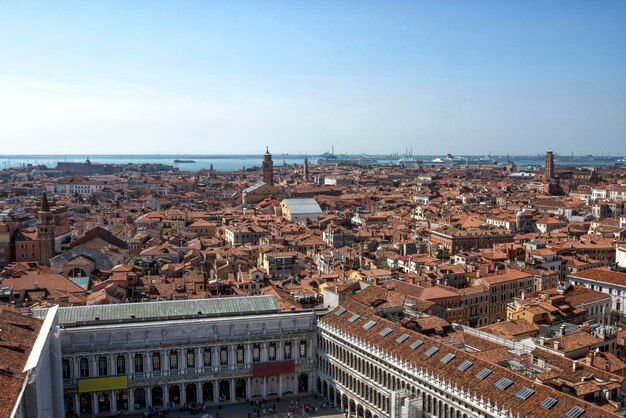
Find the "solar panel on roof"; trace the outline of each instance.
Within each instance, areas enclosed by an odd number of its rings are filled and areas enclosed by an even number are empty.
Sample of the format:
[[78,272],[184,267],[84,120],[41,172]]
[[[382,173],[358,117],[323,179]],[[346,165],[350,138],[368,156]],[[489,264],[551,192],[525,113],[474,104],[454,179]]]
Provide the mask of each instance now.
[[540,406],[546,409],[547,410],[551,409],[557,402],[557,400],[551,397],[548,397],[541,402]]
[[456,357],[456,355],[452,353],[447,353],[440,361],[445,364],[446,364],[452,360]]
[[385,328],[379,332],[379,336],[380,334],[383,338],[384,337],[388,335],[392,332],[392,329],[390,328]]
[[423,353],[428,357],[430,357],[439,351],[439,347],[431,347]]
[[347,310],[348,309],[342,307],[340,308],[334,313],[338,316],[339,316],[346,312]]
[[565,415],[568,418],[577,418],[584,414],[585,410],[577,406],[575,406],[569,410]]
[[354,314],[349,318],[348,322],[352,323],[359,319],[360,317],[360,315],[358,314]]
[[459,371],[463,372],[470,368],[473,364],[473,362],[468,360],[466,360],[462,362],[457,368]]
[[364,326],[363,324],[363,329],[369,330],[370,329],[374,326],[376,325],[376,321],[370,320]]
[[418,339],[419,340],[414,341],[410,346],[411,349],[415,349],[422,345],[423,343],[424,342]]
[[502,378],[496,382],[495,385],[498,388],[502,390],[504,390],[508,388],[509,386],[513,384],[513,381],[507,378]]
[[534,390],[527,387],[523,387],[516,392],[516,396],[519,398],[524,400],[528,399],[531,395],[535,393],[535,391]]
[[409,334],[403,334],[396,338],[396,342],[401,343],[408,339],[409,338]]
[[492,370],[487,368],[483,368],[476,376],[478,379],[482,380],[489,376],[492,372]]

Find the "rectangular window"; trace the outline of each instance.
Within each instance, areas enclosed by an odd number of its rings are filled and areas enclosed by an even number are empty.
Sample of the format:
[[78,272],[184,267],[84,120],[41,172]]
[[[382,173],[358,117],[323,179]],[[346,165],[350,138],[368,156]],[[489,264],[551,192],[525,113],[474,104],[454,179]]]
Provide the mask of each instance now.
[[260,362],[260,346],[258,345],[254,345],[253,348],[253,362],[256,363]]
[[306,358],[307,356],[307,342],[304,340],[303,339],[300,343],[300,357],[302,358]]
[[205,348],[203,352],[203,363],[205,367],[210,367],[211,365],[211,349],[209,348]]

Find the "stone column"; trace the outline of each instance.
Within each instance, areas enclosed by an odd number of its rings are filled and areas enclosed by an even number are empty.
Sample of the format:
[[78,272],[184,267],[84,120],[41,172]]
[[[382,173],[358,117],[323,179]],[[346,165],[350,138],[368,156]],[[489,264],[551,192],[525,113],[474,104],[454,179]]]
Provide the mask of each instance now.
[[252,377],[247,377],[246,380],[246,400],[250,401],[252,398],[251,378]]
[[261,351],[260,356],[261,362],[267,362],[268,360],[268,343],[266,342],[262,342],[261,345]]
[[146,403],[146,408],[148,408],[150,406],[152,406],[152,392],[151,387],[146,387],[145,389],[144,387]]
[[79,358],[77,357],[73,357],[72,360],[73,366],[71,372],[72,372],[71,375],[73,378],[74,379],[79,379],[80,377],[80,373]]
[[197,400],[200,404],[204,403],[204,395],[202,389],[202,384],[198,382],[196,385]]
[[265,398],[267,397],[267,377],[263,377],[262,384],[262,397]]
[[117,397],[117,391],[110,391],[110,393],[111,413],[116,413],[117,411],[117,400],[116,395]]
[[108,376],[113,376],[117,374],[115,356],[112,354],[108,354],[110,355],[107,355],[108,368],[107,373]]
[[[132,353],[128,353],[124,355],[126,363],[126,374],[129,376],[134,374],[134,369],[132,359]],[[129,404],[130,402],[130,396],[129,398]]]
[[186,383],[181,383],[180,388],[181,386],[180,395],[180,405],[182,405],[186,404]]
[[299,340],[293,340],[292,343],[292,357],[294,360],[298,360],[300,357],[300,351]]
[[228,348],[228,360],[229,370],[236,370],[237,367],[236,362],[236,355],[235,346],[233,345],[229,345]]
[[278,396],[282,398],[283,394],[283,376],[282,374],[278,376],[278,388],[279,388],[278,392]]
[[201,372],[203,368],[203,366],[202,351],[200,347],[196,347],[195,349],[194,347],[195,359],[195,369],[197,373]]
[[134,395],[134,389],[132,388],[128,388],[128,411],[133,411],[135,410]]
[[74,411],[78,416],[80,413],[80,398],[78,393],[75,393],[74,396]]
[[92,410],[94,415],[96,415],[99,413],[98,402],[98,392],[95,392],[91,394],[92,406]]
[[245,363],[248,365],[252,363],[253,363],[252,352],[252,345],[250,344],[246,344],[245,349]]
[[164,407],[168,407],[169,401],[169,392],[168,387],[169,386],[165,385],[163,387],[163,405]]
[[234,401],[236,400],[235,387],[235,381],[234,379],[230,379],[229,381],[230,389],[230,401]]
[[217,346],[212,346],[211,349],[211,353],[212,366],[215,371],[220,365],[219,360],[219,351]]
[[169,374],[169,359],[166,350],[162,350],[160,351],[161,359],[161,374],[164,375]]
[[147,351],[147,353],[143,355],[146,359],[146,363],[144,366],[144,372],[146,377],[151,377],[153,369],[152,368],[152,351]]
[[96,356],[92,355],[88,355],[90,356],[87,356],[89,364],[90,373],[89,376],[92,377],[96,377],[98,376],[98,372]]
[[214,382],[213,380],[213,402],[219,402],[219,381],[215,380]]

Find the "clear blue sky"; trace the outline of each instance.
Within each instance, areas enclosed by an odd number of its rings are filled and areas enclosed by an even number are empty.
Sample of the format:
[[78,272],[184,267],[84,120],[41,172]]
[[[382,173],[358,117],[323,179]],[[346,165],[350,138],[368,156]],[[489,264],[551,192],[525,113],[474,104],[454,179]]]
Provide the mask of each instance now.
[[334,144],[337,152],[389,153],[413,147],[415,154],[539,153],[550,147],[561,153],[626,154],[626,1],[340,1],[88,1],[0,2],[0,153],[260,153],[267,144],[275,153],[324,152]]

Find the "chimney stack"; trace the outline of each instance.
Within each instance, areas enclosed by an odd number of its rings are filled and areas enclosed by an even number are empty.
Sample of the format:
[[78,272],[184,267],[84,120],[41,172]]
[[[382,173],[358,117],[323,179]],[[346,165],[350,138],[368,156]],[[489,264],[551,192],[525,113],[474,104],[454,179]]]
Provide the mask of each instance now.
[[560,346],[560,342],[558,341],[554,341],[554,350],[557,351],[558,351]]

